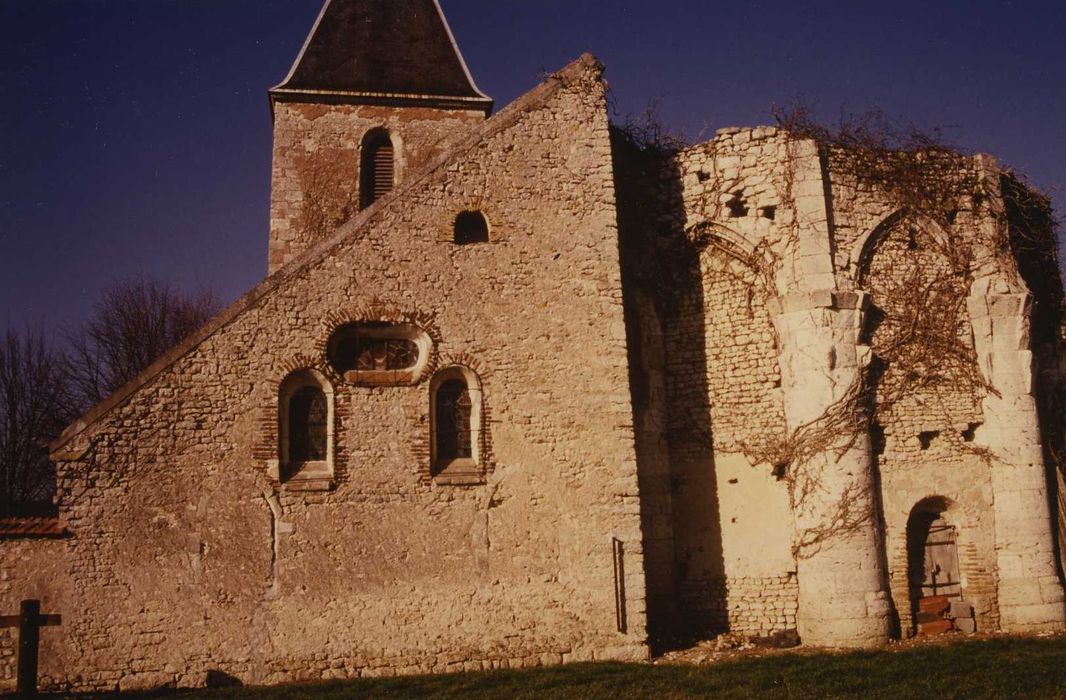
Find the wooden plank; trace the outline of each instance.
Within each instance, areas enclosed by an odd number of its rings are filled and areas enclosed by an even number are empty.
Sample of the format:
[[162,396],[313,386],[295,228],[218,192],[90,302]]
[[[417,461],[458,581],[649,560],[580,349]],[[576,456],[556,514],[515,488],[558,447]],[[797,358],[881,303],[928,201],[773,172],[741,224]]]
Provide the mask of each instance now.
[[0,627],[12,627],[20,625],[20,615],[0,615]]
[[60,614],[42,614],[39,618],[39,624],[43,626],[51,626],[60,625],[62,621]]

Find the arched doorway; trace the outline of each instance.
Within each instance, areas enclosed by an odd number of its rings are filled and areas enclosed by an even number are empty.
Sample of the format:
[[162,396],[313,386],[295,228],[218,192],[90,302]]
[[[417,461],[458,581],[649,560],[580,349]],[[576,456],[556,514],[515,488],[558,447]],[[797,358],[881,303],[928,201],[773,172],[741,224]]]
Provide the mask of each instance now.
[[[958,530],[950,512],[952,503],[947,499],[938,496],[921,500],[912,510],[907,524],[908,578],[912,617],[917,633],[957,630],[970,631],[973,617],[972,607],[964,603],[958,551]],[[960,623],[957,619],[972,621]]]

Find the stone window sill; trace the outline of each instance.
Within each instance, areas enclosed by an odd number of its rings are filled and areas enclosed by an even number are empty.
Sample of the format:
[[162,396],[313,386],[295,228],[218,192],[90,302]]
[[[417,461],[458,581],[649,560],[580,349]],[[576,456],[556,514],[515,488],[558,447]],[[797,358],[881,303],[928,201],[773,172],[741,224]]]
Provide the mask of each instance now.
[[437,467],[434,471],[433,481],[438,484],[459,486],[468,485],[481,485],[486,483],[485,476],[478,463],[472,458],[452,460],[443,465]]
[[334,484],[332,474],[323,462],[313,462],[301,466],[298,471],[284,480],[281,486],[287,491],[293,492],[328,491],[333,490]]

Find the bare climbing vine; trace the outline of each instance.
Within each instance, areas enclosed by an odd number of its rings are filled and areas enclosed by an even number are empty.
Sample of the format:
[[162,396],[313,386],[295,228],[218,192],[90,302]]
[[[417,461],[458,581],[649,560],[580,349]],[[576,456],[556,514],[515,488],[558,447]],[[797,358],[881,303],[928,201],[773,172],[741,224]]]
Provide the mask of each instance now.
[[[915,435],[925,449],[934,438],[990,460],[992,456],[974,440],[980,398],[994,390],[978,366],[966,304],[976,278],[1005,272],[1008,280],[1018,271],[1034,294],[1034,346],[1040,366],[1054,369],[1061,345],[1062,297],[1053,220],[1048,198],[1022,183],[1016,175],[982,167],[981,161],[944,142],[941,132],[896,125],[878,111],[842,120],[835,128],[818,124],[804,108],[775,113],[788,153],[775,183],[783,205],[793,201],[795,169],[811,141],[831,182],[824,193],[830,201],[840,190],[868,194],[882,207],[869,218],[889,218],[860,260],[848,260],[835,251],[837,269],[849,266],[856,289],[871,292],[860,343],[872,347],[871,362],[819,417],[793,429],[755,434],[740,447],[754,464],[770,465],[778,477],[787,482],[792,508],[800,508],[821,489],[820,455],[841,457],[860,436],[870,436],[875,454],[884,449],[884,434],[878,421],[909,402],[921,401],[923,413],[938,413],[940,429]],[[654,295],[662,318],[674,319],[689,290],[699,288],[699,253],[709,246],[730,247],[714,234],[714,222],[749,213],[741,192],[728,201],[701,201],[706,211],[690,212],[689,220],[703,221],[686,230],[677,154],[685,143],[650,111],[616,129],[616,138],[643,171],[646,191],[619,191],[619,201],[636,194],[636,201],[664,201],[666,206],[634,207],[639,223],[622,230],[623,246],[635,250],[626,272]],[[756,299],[765,302],[789,290],[777,289],[782,268],[792,260],[799,240],[798,221],[787,213],[776,212],[774,236],[755,241],[755,251],[727,250],[749,269],[729,268],[719,272],[734,275],[750,288],[749,314]],[[832,534],[860,527],[873,517],[869,500],[844,490],[836,507],[828,507],[823,529],[808,530],[796,544],[798,556]],[[1040,399],[1044,423],[1066,424],[1066,384],[1060,378],[1057,389]],[[1066,441],[1061,435],[1046,447],[1062,473]]]

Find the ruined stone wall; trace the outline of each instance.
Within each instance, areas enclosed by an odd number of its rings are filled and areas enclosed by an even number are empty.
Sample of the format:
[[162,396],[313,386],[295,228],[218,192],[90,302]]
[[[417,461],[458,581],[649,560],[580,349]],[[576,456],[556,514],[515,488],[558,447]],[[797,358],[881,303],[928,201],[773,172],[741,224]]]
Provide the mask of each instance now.
[[772,296],[756,247],[776,241],[775,219],[789,217],[781,168],[784,144],[773,129],[725,130],[713,141],[680,154],[676,163],[685,222],[678,222],[695,257],[665,332],[671,468],[676,485],[674,492],[675,550],[680,598],[690,622],[706,630],[763,635],[795,628],[797,605],[787,489],[773,474],[771,465],[757,464],[752,455],[783,428],[782,400],[774,330],[766,304]]
[[[54,685],[93,688],[195,685],[223,673],[253,683],[548,664],[571,660],[643,658],[647,653],[640,521],[606,106],[598,66],[586,57],[495,118],[473,140],[395,199],[381,201],[354,227],[281,278],[270,278],[202,342],[144,384],[64,449],[87,452],[62,464],[62,512],[73,537],[65,543],[71,592],[63,600],[32,589],[67,620],[66,632],[42,664]],[[485,484],[450,486],[429,476],[429,373],[415,386],[355,387],[330,374],[322,349],[337,319],[396,320],[416,318],[433,339],[433,367],[466,364],[481,378],[486,409]],[[294,491],[269,476],[276,449],[277,392],[289,368],[315,366],[331,379],[336,396],[334,491]],[[491,223],[491,243],[459,247],[450,242],[456,212],[478,206]],[[623,632],[619,628],[612,540],[622,542]]]
[[[1007,315],[1001,336],[994,338],[985,317],[997,304],[988,291],[1024,290],[1005,242],[1002,217],[998,213],[998,169],[982,174],[982,160],[944,154],[874,165],[838,148],[822,153],[830,184],[827,193],[833,211],[834,255],[838,287],[867,291],[870,301],[864,340],[872,348],[873,435],[891,590],[903,635],[914,630],[913,602],[908,579],[908,521],[917,504],[942,502],[943,519],[956,528],[963,599],[975,605],[977,629],[1037,629],[1061,624],[1061,593],[1056,590],[1048,559],[1051,547],[1038,507],[1023,507],[1004,490],[1005,474],[1019,462],[1033,465],[1015,487],[1039,500],[1047,498],[1040,467],[1014,443],[1038,444],[1028,425],[1037,421],[1024,404],[1032,399],[1007,398],[1016,427],[1001,432],[988,426],[1003,421],[986,410],[1000,392],[1028,394],[1032,373],[1024,309],[1010,302],[990,312],[993,317]],[[1004,624],[1001,614],[1002,585],[1024,568],[1038,584],[1008,584],[1012,609],[1026,610]],[[981,359],[993,345],[1011,356],[995,360],[1004,377],[998,380]],[[1020,528],[1016,521],[1021,510],[1032,512]],[[1024,541],[1027,554],[1006,553]],[[974,317],[973,308],[982,308],[980,319]]]
[[466,134],[486,117],[482,111],[448,110],[425,107],[397,108],[371,105],[315,104],[279,101],[274,104],[274,145],[271,188],[270,237],[267,267],[272,274],[360,211],[360,163],[364,138],[370,130],[385,129],[394,145],[395,181],[401,184],[406,175],[417,171]]
[[[906,360],[880,368],[875,376],[875,451],[880,474],[891,587],[904,634],[914,629],[913,602],[908,586],[907,523],[915,506],[925,498],[947,497],[956,507],[944,517],[958,529],[958,550],[963,598],[974,605],[980,629],[998,629],[998,612],[996,608],[994,530],[989,460],[976,441],[983,421],[980,403],[985,389],[953,366],[944,353],[927,347],[925,369],[945,373],[935,382],[916,381]],[[972,353],[970,319],[965,307],[966,285],[957,283],[952,270],[928,235],[908,224],[892,227],[877,244],[863,280],[879,318],[871,323],[870,343],[876,359],[902,341],[910,323],[947,323],[961,350]],[[903,302],[925,294],[929,305],[919,307]],[[976,376],[976,364],[969,360],[970,376]],[[921,355],[912,355],[915,364],[922,364]],[[933,312],[917,318],[923,308]]]

